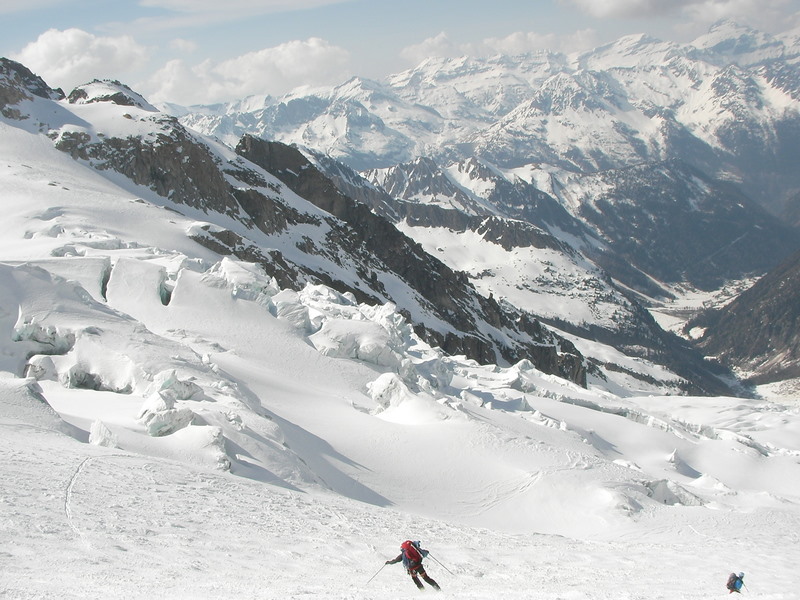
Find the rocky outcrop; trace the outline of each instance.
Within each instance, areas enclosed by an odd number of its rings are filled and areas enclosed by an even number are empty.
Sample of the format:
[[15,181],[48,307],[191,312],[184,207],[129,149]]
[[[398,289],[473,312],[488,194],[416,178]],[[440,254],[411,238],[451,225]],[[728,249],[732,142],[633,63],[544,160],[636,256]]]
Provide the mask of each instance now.
[[92,82],[77,87],[68,96],[68,102],[72,104],[85,104],[101,102],[108,102],[122,106],[136,107],[151,112],[157,112],[157,109],[148,102],[140,95],[127,86],[115,80],[93,80]]
[[34,96],[52,100],[60,100],[64,98],[63,92],[59,89],[52,89],[40,78],[23,65],[14,61],[0,57],[0,113],[8,119],[21,120],[27,118],[25,114],[15,107],[21,101],[30,99]]
[[157,132],[146,138],[141,136],[113,137],[97,137],[83,131],[62,131],[55,140],[56,148],[71,155],[74,159],[89,162],[96,168],[103,170],[113,170],[124,175],[137,184],[145,186],[177,203],[205,210],[211,205],[217,211],[232,216],[238,215],[240,211],[231,186],[226,180],[219,164],[207,147],[200,143],[192,136],[174,118],[163,115],[144,116],[126,114],[125,119],[147,119]]
[[[377,260],[376,268],[397,275],[421,296],[427,309],[453,328],[448,331],[424,326],[412,318],[421,337],[451,353],[462,353],[484,363],[498,362],[501,358],[513,362],[527,357],[543,371],[568,376],[575,381],[586,382],[582,358],[572,344],[555,336],[535,320],[507,312],[495,300],[479,295],[463,273],[455,272],[427,253],[416,243],[401,233],[387,220],[375,214],[365,205],[356,202],[344,194],[296,148],[250,136],[243,136],[235,151],[277,177],[296,193],[346,224],[347,228],[342,237],[343,247],[355,255],[363,255],[366,260]],[[405,302],[401,298],[393,299],[403,311]],[[484,332],[486,325],[495,330],[495,337]],[[377,284],[377,278],[367,277],[369,285]]]

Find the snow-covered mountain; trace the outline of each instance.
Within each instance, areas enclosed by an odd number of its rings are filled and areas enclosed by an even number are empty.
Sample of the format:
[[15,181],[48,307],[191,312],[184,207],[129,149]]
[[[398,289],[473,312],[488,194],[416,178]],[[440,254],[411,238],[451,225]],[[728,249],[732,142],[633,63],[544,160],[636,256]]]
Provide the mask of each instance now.
[[[576,214],[606,245],[598,252],[589,249],[590,255],[617,280],[632,288],[656,297],[680,285],[707,291],[719,289],[725,282],[739,280],[753,274],[763,274],[799,246],[798,232],[770,214],[734,186],[711,178],[685,162],[676,160],[605,171],[574,178],[559,191],[560,197],[567,199]],[[659,282],[663,290],[653,290],[653,282]]]
[[[749,280],[773,268],[800,246],[794,221],[800,180],[795,165],[800,117],[797,35],[771,36],[725,20],[690,44],[675,44],[640,35],[628,36],[585,53],[570,55],[542,52],[512,57],[433,59],[379,82],[355,78],[334,88],[282,98],[255,98],[233,104],[180,110],[182,123],[233,144],[245,132],[298,145],[349,196],[368,204],[452,268],[467,272],[477,289],[561,327],[645,356],[673,345],[638,307],[699,291],[711,293],[731,282]],[[471,256],[457,243],[439,243],[452,231],[460,241],[467,230],[488,244]],[[366,181],[335,164],[335,160],[360,170]],[[558,254],[559,268],[552,268],[547,252]],[[569,287],[568,301],[560,290]]]
[[[65,98],[21,66],[3,60],[0,65],[0,340],[0,595],[14,600],[187,598],[393,598],[415,591],[401,567],[384,565],[404,538],[421,539],[432,555],[425,564],[446,594],[466,598],[708,598],[723,592],[728,572],[744,570],[748,586],[762,598],[791,599],[800,499],[796,400],[662,396],[682,385],[673,371],[584,338],[557,336],[527,315],[479,293],[475,285],[337,189],[312,159],[286,145],[245,136],[234,149],[188,130],[119,83],[95,81]],[[555,210],[539,225],[478,213],[483,229],[463,230],[462,251],[473,258],[493,247],[553,252],[550,279],[558,268],[596,274],[587,289],[603,279],[592,265],[555,236],[557,220],[571,214]],[[464,350],[506,347],[537,358],[485,364],[431,344],[437,333],[462,337]],[[583,367],[578,344],[606,368],[585,372],[585,386],[558,375],[562,366]],[[388,203],[384,191],[365,185],[363,197]],[[419,268],[437,285],[427,291],[412,273]],[[477,166],[447,172],[463,184]],[[442,247],[456,243],[450,232],[437,232]],[[382,204],[386,214],[403,204]]]
[[[280,144],[271,145],[252,138],[238,148],[239,152],[192,134],[171,117],[155,112],[151,107],[115,101],[119,86],[115,83],[96,83],[71,96],[66,106],[27,91],[17,73],[25,68],[5,61],[5,88],[19,89],[23,99],[15,104],[15,122],[54,141],[54,148],[91,167],[119,175],[205,217],[186,232],[191,239],[214,250],[261,264],[283,286],[299,289],[306,283],[327,283],[361,301],[396,302],[423,337],[451,352],[461,352],[485,362],[531,358],[544,368],[580,380],[584,377],[580,355],[566,342],[534,322],[477,293],[465,278],[417,247],[389,223],[341,194],[298,152]],[[298,174],[288,186],[271,172]],[[251,161],[263,161],[269,156],[268,173]],[[291,191],[292,185],[305,195],[303,199]],[[66,255],[70,249],[52,249]]]
[[384,168],[425,155],[442,163],[478,156],[505,168],[540,162],[583,172],[682,158],[714,176],[737,182],[747,194],[779,214],[800,185],[796,171],[790,164],[796,153],[798,118],[797,36],[773,36],[723,21],[692,43],[682,45],[664,42],[645,36],[629,36],[589,52],[570,56],[548,52],[489,58],[429,59],[413,69],[377,82],[355,78],[342,85],[304,95],[254,99],[245,103],[180,109],[183,123],[233,144],[244,133],[311,147],[358,169]]

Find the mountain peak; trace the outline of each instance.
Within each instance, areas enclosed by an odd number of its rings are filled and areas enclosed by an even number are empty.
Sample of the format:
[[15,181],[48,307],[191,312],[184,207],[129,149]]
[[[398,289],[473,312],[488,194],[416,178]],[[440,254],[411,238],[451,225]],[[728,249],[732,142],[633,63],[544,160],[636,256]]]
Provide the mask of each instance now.
[[708,30],[708,34],[723,35],[729,37],[737,37],[743,35],[752,35],[757,34],[756,30],[741,24],[732,19],[720,19],[711,25]]
[[717,64],[734,62],[741,65],[754,65],[770,60],[783,57],[787,49],[785,45],[778,39],[769,34],[742,25],[730,19],[715,22],[709,29],[707,33],[694,40],[691,45],[698,49],[707,53],[710,61]]
[[672,42],[666,42],[642,33],[625,36],[589,51],[578,54],[575,63],[579,68],[601,70],[618,67],[629,68],[664,63],[677,53],[680,53],[680,47]]
[[152,105],[139,94],[118,81],[106,80],[94,80],[76,88],[69,94],[68,101],[72,104],[86,104],[98,102],[110,102],[122,106],[133,106],[149,112],[158,112],[157,108]]
[[4,108],[8,104],[15,104],[25,96],[32,95],[51,100],[60,100],[64,98],[63,90],[53,89],[48,86],[41,77],[35,74],[22,64],[6,58],[0,57],[0,108]]

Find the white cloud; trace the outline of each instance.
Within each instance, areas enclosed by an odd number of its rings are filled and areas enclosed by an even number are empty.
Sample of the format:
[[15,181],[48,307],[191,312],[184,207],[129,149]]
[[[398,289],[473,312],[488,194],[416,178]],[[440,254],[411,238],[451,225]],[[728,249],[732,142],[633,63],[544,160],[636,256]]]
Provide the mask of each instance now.
[[131,36],[99,37],[79,29],[72,28],[63,31],[52,28],[40,35],[36,41],[30,43],[11,58],[20,62],[39,75],[52,86],[62,87],[68,92],[76,86],[96,78],[113,78],[118,79],[144,65],[149,53],[148,49],[136,42]]
[[304,41],[293,41],[219,62],[207,60],[192,67],[182,60],[170,61],[143,85],[143,90],[150,100],[156,102],[173,102],[181,104],[208,103],[232,100],[255,94],[280,95],[302,85],[322,85],[338,83],[347,77],[350,56],[347,51],[318,38],[311,38]]
[[730,19],[768,31],[780,31],[789,25],[788,21],[790,4],[789,0],[770,0],[766,2],[762,0],[697,0],[686,5],[683,12],[691,20],[703,23],[711,23],[723,19]]
[[566,53],[590,49],[598,44],[597,32],[591,29],[577,31],[569,35],[543,34],[532,32],[516,32],[502,38],[487,38],[476,44],[454,44],[444,32],[425,40],[419,44],[410,46],[401,51],[400,56],[416,66],[428,57],[453,58],[466,55],[473,56],[489,56],[499,54],[509,54],[514,55],[543,50],[561,51]]
[[661,15],[677,11],[683,6],[693,3],[701,3],[706,0],[570,0],[568,1],[590,15],[598,18],[617,17],[640,17]]
[[482,54],[520,54],[540,50],[550,50],[568,53],[576,51],[588,50],[598,44],[599,40],[596,30],[586,29],[577,31],[569,35],[543,34],[532,32],[515,32],[503,38],[486,38],[481,45],[483,49]]
[[452,43],[445,32],[442,32],[431,38],[425,40],[419,44],[409,46],[401,50],[400,56],[413,64],[418,64],[427,58],[434,57],[452,58],[463,55],[467,53],[464,48],[459,47]]
[[196,51],[198,47],[197,43],[193,41],[180,38],[177,38],[170,41],[169,47],[183,54],[190,54]]
[[797,0],[561,0],[561,2],[572,4],[587,14],[597,18],[652,18],[670,15],[684,19],[684,25],[691,24],[705,27],[709,24],[722,19],[730,19],[768,31],[780,31],[786,28],[788,21],[792,21],[793,13],[797,8]]

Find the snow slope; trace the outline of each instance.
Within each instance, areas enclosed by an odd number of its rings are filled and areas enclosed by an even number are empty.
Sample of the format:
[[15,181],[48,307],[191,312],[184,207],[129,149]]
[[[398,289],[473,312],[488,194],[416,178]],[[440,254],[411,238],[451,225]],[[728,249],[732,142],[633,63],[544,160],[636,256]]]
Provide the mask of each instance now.
[[[428,571],[443,587],[442,597],[578,599],[713,598],[726,593],[722,585],[729,569],[744,569],[750,597],[766,599],[798,598],[792,589],[797,555],[797,513],[787,506],[765,511],[732,512],[697,508],[668,509],[649,516],[637,531],[617,530],[610,539],[555,536],[530,531],[504,532],[455,524],[445,519],[419,518],[394,508],[382,508],[334,497],[288,491],[271,485],[98,446],[81,444],[37,425],[11,421],[4,411],[0,444],[4,458],[0,591],[5,598],[187,598],[295,598],[392,599],[417,593],[399,565],[381,567],[405,536],[420,537],[441,564],[429,561]],[[10,394],[4,379],[4,408]]]

